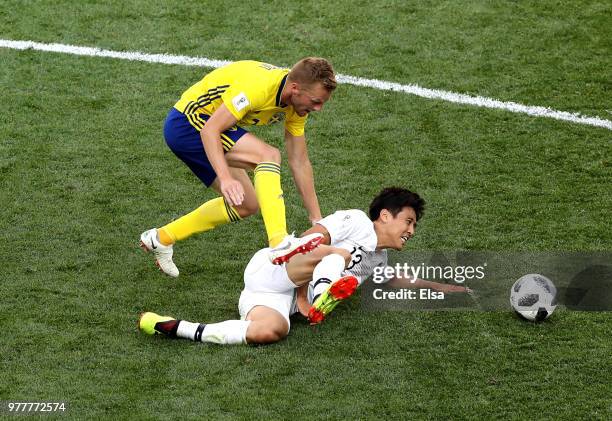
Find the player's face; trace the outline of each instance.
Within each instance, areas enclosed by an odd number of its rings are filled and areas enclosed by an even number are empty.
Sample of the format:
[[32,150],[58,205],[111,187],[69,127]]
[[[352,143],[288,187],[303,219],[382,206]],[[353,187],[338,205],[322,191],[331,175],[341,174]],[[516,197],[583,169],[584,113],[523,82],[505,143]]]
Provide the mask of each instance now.
[[302,117],[313,111],[320,111],[331,96],[331,93],[320,83],[316,83],[309,85],[300,84],[296,83],[291,98],[291,104],[298,115]]
[[388,234],[388,240],[392,248],[396,250],[401,250],[406,242],[414,235],[416,228],[416,214],[413,208],[409,207],[405,207],[394,217],[389,213],[386,226]]

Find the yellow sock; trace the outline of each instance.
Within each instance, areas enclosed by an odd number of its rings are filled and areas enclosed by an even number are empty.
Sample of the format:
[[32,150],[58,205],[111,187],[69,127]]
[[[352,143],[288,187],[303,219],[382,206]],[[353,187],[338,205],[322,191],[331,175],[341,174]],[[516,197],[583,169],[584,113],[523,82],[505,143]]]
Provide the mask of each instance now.
[[175,240],[164,228],[160,228],[157,230],[158,234],[158,238],[161,244],[162,244],[166,246],[174,244]]
[[266,229],[269,243],[272,248],[278,245],[287,234],[286,225],[285,208],[282,189],[281,188],[280,165],[273,162],[262,162],[255,169],[254,184],[257,198]]
[[226,203],[223,197],[218,197],[207,202],[195,210],[166,225],[158,230],[159,239],[162,244],[169,245],[177,241],[182,240],[194,234],[210,230],[220,225],[237,221],[241,219],[237,211]]

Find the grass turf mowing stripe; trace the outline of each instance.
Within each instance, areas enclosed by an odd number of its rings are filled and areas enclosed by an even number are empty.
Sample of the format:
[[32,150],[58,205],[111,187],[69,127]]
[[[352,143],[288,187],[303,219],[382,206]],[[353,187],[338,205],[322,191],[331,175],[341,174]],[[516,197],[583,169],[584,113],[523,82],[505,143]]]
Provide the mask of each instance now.
[[[598,117],[584,116],[580,114],[554,110],[550,108],[541,106],[529,106],[513,102],[506,102],[487,97],[473,96],[440,90],[425,88],[412,84],[402,84],[374,79],[370,79],[338,74],[337,79],[339,83],[371,88],[388,91],[401,92],[425,98],[445,101],[460,104],[496,109],[538,117],[545,117],[579,124],[605,128],[612,131],[612,121],[603,119]],[[0,47],[21,50],[31,49],[41,51],[54,52],[86,56],[105,57],[145,62],[217,68],[232,62],[198,57],[180,56],[164,54],[150,54],[138,52],[122,52],[89,47],[85,47],[53,43],[49,44],[30,41],[20,41],[0,39]]]

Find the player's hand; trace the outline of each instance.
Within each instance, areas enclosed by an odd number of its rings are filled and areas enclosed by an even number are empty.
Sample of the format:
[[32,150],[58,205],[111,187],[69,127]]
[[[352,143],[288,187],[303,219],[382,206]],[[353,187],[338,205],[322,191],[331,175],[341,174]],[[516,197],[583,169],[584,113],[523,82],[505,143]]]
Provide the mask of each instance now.
[[223,196],[227,202],[230,206],[237,206],[241,205],[244,199],[245,193],[242,184],[238,181],[232,178],[228,178],[224,180],[220,180],[219,185],[220,190]]

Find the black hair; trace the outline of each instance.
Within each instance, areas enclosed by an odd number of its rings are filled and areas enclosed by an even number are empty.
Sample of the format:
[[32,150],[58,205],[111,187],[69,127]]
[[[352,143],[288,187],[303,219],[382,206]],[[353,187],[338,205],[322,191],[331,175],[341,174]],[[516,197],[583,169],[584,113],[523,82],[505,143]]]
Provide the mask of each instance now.
[[425,206],[425,201],[418,194],[403,188],[395,187],[389,187],[383,189],[373,200],[370,205],[369,212],[369,216],[372,221],[374,221],[378,219],[382,210],[387,209],[394,217],[406,207],[411,207],[415,212],[417,221],[422,217]]

